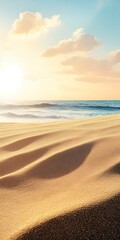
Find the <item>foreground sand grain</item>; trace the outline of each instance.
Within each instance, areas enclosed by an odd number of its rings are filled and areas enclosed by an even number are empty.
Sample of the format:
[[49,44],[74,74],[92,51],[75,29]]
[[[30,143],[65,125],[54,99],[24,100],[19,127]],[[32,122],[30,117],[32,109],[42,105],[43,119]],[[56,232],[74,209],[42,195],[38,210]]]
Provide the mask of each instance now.
[[120,115],[114,115],[112,116],[100,117],[88,119],[64,121],[60,122],[34,124],[18,123],[1,123],[0,126],[0,215],[0,240],[17,239],[27,240],[38,239],[48,239],[52,240],[61,239],[120,239],[120,222],[119,218],[120,204]]

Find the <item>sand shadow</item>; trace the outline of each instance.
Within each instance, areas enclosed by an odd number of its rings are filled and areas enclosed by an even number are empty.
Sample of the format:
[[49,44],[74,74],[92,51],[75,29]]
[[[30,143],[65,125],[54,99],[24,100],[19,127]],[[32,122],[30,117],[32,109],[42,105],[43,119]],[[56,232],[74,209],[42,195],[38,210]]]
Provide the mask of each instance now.
[[119,176],[120,172],[120,163],[117,163],[117,164],[113,166],[113,167],[108,170],[108,173],[111,174],[118,174]]
[[28,146],[34,142],[42,139],[43,138],[48,136],[50,134],[48,133],[43,133],[45,134],[41,134],[33,136],[30,137],[30,136],[26,138],[23,138],[19,140],[13,141],[15,142],[10,143],[5,146],[1,147],[6,151],[11,151],[9,152],[17,151],[21,149],[26,147],[27,146]]
[[50,146],[45,146],[47,147],[41,147],[43,148],[36,149],[32,151],[27,152],[16,155],[12,157],[10,157],[7,159],[1,162],[0,163],[0,176],[4,176],[4,175],[12,173],[21,169],[22,168],[23,168],[37,160],[39,158],[40,158],[48,151],[49,147]]
[[87,143],[85,144],[71,148],[55,154],[43,161],[37,164],[33,168],[28,171],[28,176],[33,176],[36,178],[41,178],[45,179],[58,178],[66,175],[70,173],[79,167],[84,162],[91,151],[92,147],[92,143]]
[[11,151],[9,152],[16,151],[17,151],[23,148],[24,148],[34,142],[38,140],[40,136],[39,134],[38,136],[34,136],[26,138],[19,140],[18,140],[7,145],[2,148],[6,151]]
[[119,216],[120,210],[120,195],[117,195],[106,201],[101,203],[84,209],[78,210],[75,211],[52,219],[42,224],[35,226],[31,229],[27,229],[25,233],[20,233],[19,237],[13,238],[11,239],[18,240],[107,240],[107,239],[111,240],[116,239],[114,240],[119,240],[120,238],[120,220]]
[[[87,143],[82,145],[74,147],[52,155],[52,156],[47,158],[43,161],[41,162],[38,160],[34,166],[33,166],[25,172],[20,175],[16,176],[7,176],[4,178],[0,180],[0,187],[6,188],[15,187],[28,180],[32,178],[50,179],[62,177],[68,174],[69,174],[80,166],[86,159],[91,151],[93,144],[94,143]],[[43,151],[37,150],[37,152],[33,152],[33,154],[32,161],[37,159],[40,155],[44,154],[45,150],[46,149],[42,150]],[[21,155],[23,156],[18,157],[22,160],[21,164],[23,165],[23,161],[25,156]],[[30,157],[30,161],[31,163],[31,159]],[[19,160],[19,164],[20,166],[20,162]]]

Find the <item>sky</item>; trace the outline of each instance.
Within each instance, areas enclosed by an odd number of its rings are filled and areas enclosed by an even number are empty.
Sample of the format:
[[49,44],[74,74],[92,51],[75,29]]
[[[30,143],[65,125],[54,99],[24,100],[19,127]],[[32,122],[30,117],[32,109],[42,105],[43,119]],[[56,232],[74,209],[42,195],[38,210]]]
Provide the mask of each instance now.
[[63,0],[59,1],[53,0],[4,0],[0,0],[0,102],[5,101],[9,102],[14,101],[43,100],[66,100],[77,100],[102,99],[109,100],[120,99],[120,31],[119,27],[120,19],[120,0],[114,0]]

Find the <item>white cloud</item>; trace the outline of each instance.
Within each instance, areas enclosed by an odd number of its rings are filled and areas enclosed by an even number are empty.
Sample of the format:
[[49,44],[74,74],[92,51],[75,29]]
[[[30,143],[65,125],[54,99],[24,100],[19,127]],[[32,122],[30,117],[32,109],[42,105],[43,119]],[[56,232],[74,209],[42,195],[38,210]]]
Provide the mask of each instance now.
[[112,60],[116,63],[120,63],[120,49],[117,49],[117,50],[110,52],[110,56]]
[[114,63],[109,59],[101,59],[90,57],[86,57],[80,56],[82,57],[72,57],[62,62],[63,67],[64,65],[63,73],[70,74],[74,75],[78,80],[87,82],[91,82],[108,81],[106,82],[115,81],[120,82],[120,72],[114,70]]
[[84,30],[80,28],[81,29],[77,29],[73,34],[72,38],[70,39],[60,41],[56,46],[49,48],[48,49],[44,51],[43,56],[46,57],[54,57],[58,55],[71,53],[74,52],[88,52],[102,45],[101,44],[94,36],[93,36],[84,32]]
[[14,35],[21,36],[32,36],[38,34],[39,34],[44,31],[48,30],[50,28],[60,25],[61,22],[60,17],[59,15],[55,15],[50,18],[45,18],[38,12],[23,12],[19,14],[19,18],[15,20],[13,24],[11,33]]

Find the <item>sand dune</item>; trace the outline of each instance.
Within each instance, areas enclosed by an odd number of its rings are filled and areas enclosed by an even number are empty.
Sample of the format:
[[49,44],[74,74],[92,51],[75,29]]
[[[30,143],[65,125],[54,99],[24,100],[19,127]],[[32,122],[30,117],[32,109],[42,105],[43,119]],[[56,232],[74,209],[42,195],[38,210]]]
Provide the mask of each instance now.
[[112,116],[100,117],[88,119],[74,120],[69,120],[57,122],[33,124],[21,123],[1,123],[0,126],[0,222],[0,240],[19,239],[17,240],[49,239],[53,240],[60,239],[92,239],[120,239],[120,222],[119,218],[120,208],[120,114]]

